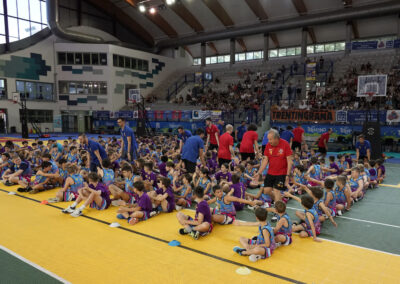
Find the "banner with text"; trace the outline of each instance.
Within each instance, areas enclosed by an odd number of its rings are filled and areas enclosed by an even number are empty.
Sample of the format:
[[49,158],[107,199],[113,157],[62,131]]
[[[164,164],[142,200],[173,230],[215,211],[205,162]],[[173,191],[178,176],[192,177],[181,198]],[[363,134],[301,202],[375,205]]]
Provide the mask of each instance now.
[[315,81],[316,79],[316,64],[315,62],[311,62],[306,64],[306,80],[309,81]]
[[288,120],[291,121],[303,121],[324,122],[331,122],[335,121],[335,113],[336,112],[327,110],[325,111],[319,111],[297,110],[280,110],[278,111],[272,111],[271,114],[271,120],[282,121]]

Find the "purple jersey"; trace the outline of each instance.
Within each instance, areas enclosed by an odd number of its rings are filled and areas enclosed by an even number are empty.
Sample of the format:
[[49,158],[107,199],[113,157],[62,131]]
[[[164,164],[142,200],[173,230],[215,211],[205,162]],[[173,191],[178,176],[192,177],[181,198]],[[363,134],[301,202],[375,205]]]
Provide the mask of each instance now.
[[175,208],[175,199],[173,191],[170,186],[165,191],[161,188],[157,189],[156,192],[158,194],[164,195],[166,192],[168,195],[166,199],[168,203],[168,212],[172,212]]
[[215,177],[217,181],[221,181],[219,180],[224,179],[228,181],[229,183],[231,180],[231,173],[229,172],[225,173],[225,174],[221,172],[217,172],[219,173],[216,173]]
[[337,171],[333,172],[330,172],[331,175],[338,175],[340,174],[340,170],[337,164],[333,162],[334,163],[330,163],[330,169],[334,169]]
[[99,182],[95,188],[94,185],[90,184],[89,185],[90,188],[95,190],[97,191],[101,191],[101,194],[100,194],[104,201],[105,199],[106,203],[106,207],[107,209],[110,205],[111,204],[110,193],[107,187],[107,186],[102,183]]
[[142,209],[140,210],[149,214],[152,209],[152,203],[149,196],[148,196],[146,192],[145,192],[140,196],[138,198],[138,206]]
[[196,213],[195,218],[197,221],[198,215],[199,213],[203,214],[204,217],[203,222],[208,222],[210,225],[212,220],[211,215],[210,208],[207,202],[207,201],[204,200],[199,203],[198,204],[196,208]]
[[161,175],[165,177],[167,176],[166,163],[163,162],[159,164],[158,167]]
[[[233,187],[234,191],[233,196],[244,199],[245,198],[245,194],[246,188],[244,184],[240,182],[239,183],[233,184],[229,187],[232,189]],[[244,208],[244,204],[239,202],[233,202],[235,207],[236,211],[240,211]]]
[[348,158],[345,158],[345,160],[348,164],[350,169],[351,167],[352,169],[352,162],[353,162],[351,158],[352,157]]
[[149,181],[152,182],[153,186],[156,186],[157,182],[157,178],[156,174],[152,172],[148,173],[147,173],[143,170],[141,175],[143,180],[145,181]]

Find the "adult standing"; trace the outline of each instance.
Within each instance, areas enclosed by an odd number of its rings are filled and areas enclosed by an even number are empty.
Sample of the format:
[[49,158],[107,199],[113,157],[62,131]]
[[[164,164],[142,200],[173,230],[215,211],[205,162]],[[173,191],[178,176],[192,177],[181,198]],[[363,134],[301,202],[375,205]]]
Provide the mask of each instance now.
[[229,124],[226,127],[226,132],[222,135],[220,137],[220,142],[218,152],[218,161],[220,168],[222,164],[229,164],[231,161],[234,154],[233,148],[234,142],[232,135],[231,135],[233,131],[233,126]]
[[266,147],[264,152],[264,156],[260,167],[258,171],[252,179],[257,180],[267,166],[268,165],[268,169],[267,174],[264,181],[264,186],[268,192],[273,193],[275,202],[281,199],[281,194],[286,188],[289,182],[289,175],[291,171],[293,163],[292,156],[292,151],[288,143],[284,140],[280,138],[278,131],[274,129],[270,129],[268,134],[268,138],[269,142]]
[[225,124],[223,120],[221,119],[219,119],[218,122],[217,126],[219,131],[219,135],[221,136],[224,132],[224,124]]
[[194,173],[196,168],[197,159],[200,158],[201,163],[205,166],[204,151],[204,140],[203,142],[204,134],[204,130],[200,128],[196,130],[196,135],[189,137],[184,144],[182,150],[182,159],[184,163],[186,171],[190,173]]
[[239,149],[242,161],[245,161],[250,158],[250,160],[254,160],[255,159],[255,155],[258,154],[258,142],[257,144],[258,139],[257,126],[253,124],[250,124],[247,131],[244,134],[240,145],[240,149]]
[[356,159],[357,161],[362,160],[366,158],[369,160],[370,160],[371,154],[371,145],[369,141],[364,138],[366,137],[362,134],[358,136],[359,140],[360,141],[357,141],[355,146],[356,150]]
[[328,146],[327,144],[329,140],[330,136],[330,133],[331,135],[333,131],[332,128],[329,128],[327,132],[324,133],[319,137],[318,142],[318,151],[322,157],[325,157],[328,150]]
[[218,149],[219,145],[219,132],[218,127],[214,124],[212,123],[211,118],[207,118],[206,121],[206,126],[207,140],[206,145],[207,147],[209,143],[209,147],[208,148],[209,150]]
[[103,159],[107,159],[107,154],[105,150],[98,142],[91,140],[90,141],[86,135],[86,134],[83,133],[79,135],[79,140],[80,142],[89,153],[90,163],[90,170],[93,172],[97,172],[97,167],[101,167]]
[[302,145],[304,142],[304,134],[305,132],[300,123],[298,123],[296,128],[292,131],[294,136],[293,139],[292,146],[292,150],[299,151],[302,149]]
[[268,134],[269,130],[267,130],[264,134],[262,141],[262,153],[264,153],[266,146],[268,143]]
[[235,132],[235,137],[236,141],[240,142],[241,141],[242,141],[243,136],[246,131],[247,131],[246,122],[244,121],[242,121],[240,126],[238,127],[237,128]]
[[179,126],[178,129],[178,137],[180,148],[179,147],[180,151],[181,151],[184,144],[188,138],[192,136],[192,135],[191,131],[187,130],[186,130],[181,126]]
[[292,131],[292,126],[288,125],[290,126],[287,126],[286,130],[284,130],[280,136],[283,139],[289,143],[290,147],[292,147],[292,146],[294,135]]
[[131,160],[136,159],[136,155],[138,147],[136,140],[135,135],[132,129],[127,124],[125,119],[120,117],[117,121],[117,122],[121,129],[120,128],[120,132],[122,139],[121,147],[122,149],[122,153],[121,157],[122,159],[126,159],[129,161],[133,161]]

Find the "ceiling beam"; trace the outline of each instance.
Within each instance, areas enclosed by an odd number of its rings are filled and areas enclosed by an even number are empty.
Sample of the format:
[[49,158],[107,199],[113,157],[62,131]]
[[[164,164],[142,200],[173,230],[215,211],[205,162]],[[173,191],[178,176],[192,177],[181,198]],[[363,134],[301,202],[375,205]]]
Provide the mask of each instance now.
[[[352,32],[355,39],[358,39],[360,37],[359,34],[358,26],[356,21],[355,20],[351,20],[350,22],[352,26]],[[352,0],[343,0],[344,9],[345,8],[350,8],[354,5],[353,4]]]
[[[260,22],[265,22],[268,20],[268,16],[266,12],[263,7],[259,1],[260,0],[245,0],[247,4],[252,11],[258,18]],[[280,46],[276,33],[270,33],[269,35],[275,46],[275,47],[279,47]]]
[[[292,3],[296,10],[300,16],[307,15],[308,11],[305,4],[303,0],[292,0]],[[308,32],[313,44],[316,44],[317,40],[316,39],[315,33],[312,27],[308,27]]]
[[204,28],[201,24],[196,18],[185,6],[181,1],[177,1],[174,5],[168,6],[172,10],[188,25],[196,32],[203,32]]
[[[233,21],[229,15],[226,11],[218,1],[219,0],[202,0],[203,2],[211,11],[220,21],[223,25],[227,28],[233,27],[235,25]],[[241,47],[243,51],[247,51],[247,48],[243,39],[244,38],[236,38],[236,40]]]
[[214,43],[212,42],[207,42],[208,47],[213,51],[216,56],[218,53],[217,49],[216,48]]
[[145,13],[146,17],[163,31],[168,37],[173,38],[179,37],[178,36],[178,34],[174,28],[158,13],[153,14]]
[[154,46],[155,42],[151,34],[137,22],[128,15],[118,7],[111,2],[106,0],[85,0],[90,4],[116,19],[119,22],[125,27],[140,37],[143,41],[151,46]]

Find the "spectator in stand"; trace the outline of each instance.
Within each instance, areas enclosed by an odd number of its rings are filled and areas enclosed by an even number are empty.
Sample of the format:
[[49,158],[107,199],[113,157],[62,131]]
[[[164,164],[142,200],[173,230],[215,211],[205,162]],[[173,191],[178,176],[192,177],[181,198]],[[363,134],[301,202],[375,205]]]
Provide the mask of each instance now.
[[287,88],[288,95],[289,105],[291,105],[291,101],[293,100],[295,96],[294,97],[295,90],[292,85],[290,82]]
[[247,131],[244,133],[243,138],[240,145],[240,150],[241,159],[242,161],[246,161],[247,159],[254,160],[256,156],[258,153],[258,142],[257,144],[258,139],[257,126],[254,124],[250,124]]
[[[211,118],[207,118],[206,121],[206,129],[207,137],[206,148],[207,150],[211,150],[218,149],[219,145],[219,132],[218,127],[214,124],[212,123]],[[208,146],[209,144],[209,148]]]
[[292,143],[293,141],[294,135],[292,131],[292,126],[288,125],[286,129],[286,130],[283,131],[281,135],[281,139],[283,139],[289,143],[290,147],[292,147]]
[[234,141],[232,135],[233,130],[233,126],[229,124],[226,127],[226,132],[222,135],[220,137],[220,142],[218,152],[218,161],[220,168],[224,163],[229,164],[234,156],[233,145],[234,145]]
[[328,144],[327,146],[330,137],[330,133],[331,135],[333,132],[332,128],[329,128],[328,131],[322,134],[317,141],[318,141],[318,152],[319,152],[321,157],[325,158],[326,154],[328,150]]
[[292,149],[296,151],[300,151],[302,150],[302,146],[305,141],[304,138],[304,132],[305,132],[301,125],[300,121],[297,125],[297,126],[293,131],[293,136],[294,134],[292,145]]
[[240,142],[241,141],[242,141],[243,136],[246,131],[247,131],[246,122],[244,121],[242,121],[240,126],[238,127],[237,128],[235,132],[235,137],[236,141]]
[[363,160],[366,158],[369,160],[370,160],[371,154],[371,145],[369,141],[364,138],[366,137],[362,134],[358,136],[359,140],[360,141],[357,141],[355,146],[356,150],[356,161]]
[[324,66],[324,58],[321,56],[319,60],[319,70],[323,70]]

